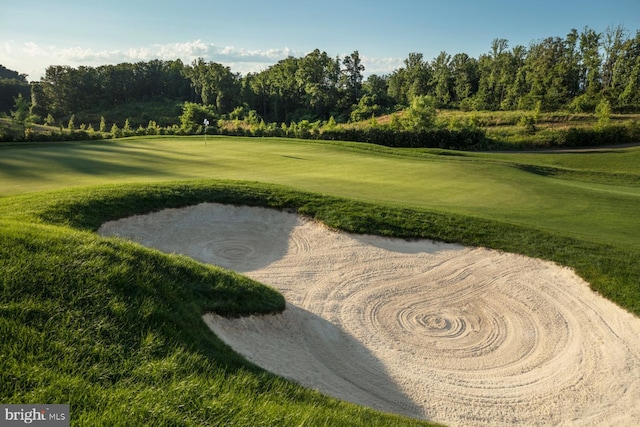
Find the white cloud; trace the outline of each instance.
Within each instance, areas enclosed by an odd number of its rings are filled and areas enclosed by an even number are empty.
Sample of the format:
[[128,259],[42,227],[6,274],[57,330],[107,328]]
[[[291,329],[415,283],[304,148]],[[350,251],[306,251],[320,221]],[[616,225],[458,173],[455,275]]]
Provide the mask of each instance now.
[[364,75],[367,76],[372,74],[376,74],[380,76],[390,74],[394,71],[403,66],[403,59],[390,57],[382,58],[373,57],[362,55],[360,58],[362,63],[365,67]]
[[[181,59],[195,59],[199,57],[206,57],[211,49],[215,45],[205,43],[200,40],[183,43],[175,43],[164,45],[153,45],[152,52],[155,48],[155,56],[160,59],[168,60],[180,58]],[[156,58],[147,58],[151,60]]]
[[11,55],[13,52],[13,47],[11,42],[5,41],[2,46],[3,48],[2,50],[4,55]]

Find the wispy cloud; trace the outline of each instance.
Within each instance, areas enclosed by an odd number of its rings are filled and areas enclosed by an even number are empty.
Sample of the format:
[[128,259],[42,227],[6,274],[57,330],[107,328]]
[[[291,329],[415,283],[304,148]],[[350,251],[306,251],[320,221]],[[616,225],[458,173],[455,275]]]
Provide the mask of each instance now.
[[[223,64],[230,67],[232,71],[241,73],[258,72],[289,56],[304,56],[307,52],[296,52],[287,47],[262,50],[254,50],[229,46],[220,46],[198,40],[180,43],[158,44],[127,49],[97,50],[77,46],[60,48],[56,46],[42,46],[32,42],[20,43],[5,41],[0,47],[0,57],[3,58],[2,64],[21,73],[29,74],[29,80],[37,80],[44,75],[46,68],[51,65],[88,66],[95,66],[128,62],[148,61],[154,59],[171,60],[180,59],[187,64],[198,58]],[[364,58],[365,74],[386,74],[397,68],[402,61],[395,58]]]
[[389,74],[403,66],[404,59],[400,58],[390,57],[382,58],[363,56],[361,58],[362,63],[365,65],[365,74],[368,75],[372,74],[383,75]]

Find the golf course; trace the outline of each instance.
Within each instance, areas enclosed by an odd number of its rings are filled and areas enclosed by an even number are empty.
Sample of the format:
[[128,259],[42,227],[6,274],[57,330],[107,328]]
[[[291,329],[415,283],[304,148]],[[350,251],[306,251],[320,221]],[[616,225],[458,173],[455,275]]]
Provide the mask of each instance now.
[[[594,425],[615,419],[620,426],[637,424],[640,375],[640,147],[548,152],[468,152],[437,149],[392,148],[364,143],[291,139],[201,136],[143,136],[101,141],[8,143],[0,145],[0,314],[0,400],[5,403],[41,402],[70,404],[73,425],[428,425],[432,421],[451,425],[550,424]],[[309,346],[305,358],[268,366],[262,350],[279,338],[295,348],[301,347],[288,326],[305,324],[299,331],[310,340],[319,329],[352,350],[322,356],[321,366],[357,364],[359,356],[374,360],[374,369],[362,362],[362,372],[376,371],[378,376],[360,400],[331,392],[332,385],[316,386],[286,372],[287,367],[302,374],[320,369],[309,355],[333,340]],[[241,210],[202,213],[186,228],[179,216],[199,206],[231,206]],[[220,244],[205,250],[221,256],[202,259],[186,250],[190,242],[210,243],[218,235]],[[242,235],[265,234],[265,241],[224,249],[224,243]],[[473,343],[445,351],[461,335],[491,343],[470,354]],[[293,258],[292,247],[309,248],[318,276],[310,275],[307,260]],[[525,360],[524,364],[490,365],[511,348]],[[363,320],[369,306],[378,315],[360,323],[335,315],[352,307]],[[103,226],[136,220],[139,228],[119,229],[106,233]],[[416,272],[402,280],[392,274],[400,266],[410,265]],[[259,228],[224,228],[236,218]],[[335,371],[359,393],[367,386]],[[437,316],[411,312],[427,303]],[[333,251],[314,251],[314,243],[324,241]],[[440,373],[422,383],[419,376],[430,369]],[[256,262],[232,258],[255,252]],[[417,324],[432,332],[423,342]],[[354,264],[369,257],[385,264]],[[470,364],[455,365],[448,358],[468,359]],[[389,362],[380,349],[393,346]],[[267,336],[265,322],[280,331]],[[525,376],[517,385],[502,379]],[[436,386],[455,379],[455,388]],[[527,405],[537,409],[519,417]],[[501,410],[481,406],[493,401]],[[536,386],[559,389],[543,393]],[[320,276],[329,269],[334,278]]]

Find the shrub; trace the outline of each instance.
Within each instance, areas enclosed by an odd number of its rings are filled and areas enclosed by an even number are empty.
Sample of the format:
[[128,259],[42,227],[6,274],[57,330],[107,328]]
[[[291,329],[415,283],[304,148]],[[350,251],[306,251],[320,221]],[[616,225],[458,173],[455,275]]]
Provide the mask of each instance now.
[[522,116],[521,117],[518,122],[518,126],[520,126],[526,134],[534,134],[536,131],[536,121],[535,119],[532,115],[526,114]]
[[190,102],[185,102],[183,105],[183,112],[180,118],[181,128],[184,133],[194,133],[198,127],[202,125],[205,119],[209,120],[209,125],[212,129],[213,132],[217,124],[218,116],[214,107],[209,105],[202,105]]

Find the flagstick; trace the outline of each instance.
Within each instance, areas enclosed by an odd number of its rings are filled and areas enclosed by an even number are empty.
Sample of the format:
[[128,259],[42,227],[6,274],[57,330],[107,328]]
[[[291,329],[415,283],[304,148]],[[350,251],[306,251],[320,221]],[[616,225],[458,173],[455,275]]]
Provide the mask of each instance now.
[[203,123],[205,127],[205,148],[207,145],[207,127],[209,123],[208,119],[205,118],[203,122]]

